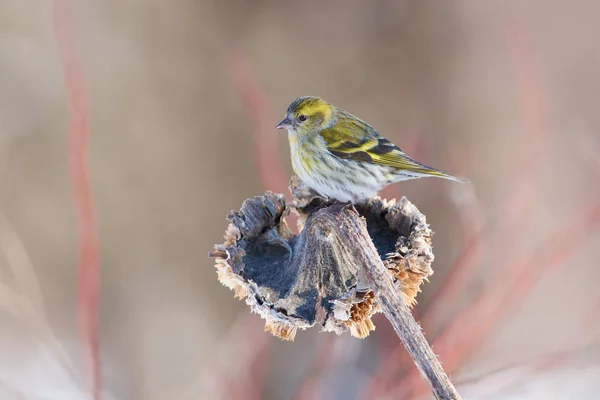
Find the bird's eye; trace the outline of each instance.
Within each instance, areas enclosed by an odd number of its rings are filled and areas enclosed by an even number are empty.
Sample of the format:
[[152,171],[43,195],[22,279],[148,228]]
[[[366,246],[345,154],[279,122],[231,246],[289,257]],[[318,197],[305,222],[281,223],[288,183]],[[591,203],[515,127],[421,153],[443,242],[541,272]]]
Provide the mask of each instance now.
[[306,116],[301,114],[301,115],[298,116],[298,120],[301,122],[303,122],[307,120],[307,117]]

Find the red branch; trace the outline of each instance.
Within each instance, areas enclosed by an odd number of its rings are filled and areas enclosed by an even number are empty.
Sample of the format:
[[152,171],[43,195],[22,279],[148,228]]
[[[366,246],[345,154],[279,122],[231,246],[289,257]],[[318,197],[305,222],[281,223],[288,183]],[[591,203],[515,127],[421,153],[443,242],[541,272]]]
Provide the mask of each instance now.
[[274,128],[278,121],[273,112],[269,99],[260,84],[249,61],[240,51],[234,50],[229,62],[229,70],[235,87],[238,91],[254,123],[254,148],[260,176],[264,187],[275,192],[287,193],[288,181],[279,159],[279,152],[277,144],[277,133]]
[[[434,342],[433,346],[441,359],[446,370],[450,372],[455,371],[467,355],[479,347],[498,321],[502,317],[525,299],[542,276],[555,272],[566,264],[567,259],[575,254],[579,248],[600,225],[600,204],[596,204],[577,215],[565,226],[556,229],[533,254],[529,260],[523,260],[514,264],[508,268],[501,269],[503,278],[511,289],[508,293],[503,286],[495,286],[484,292],[452,322],[448,328]],[[418,373],[413,373],[396,386],[395,393],[406,393],[407,388],[413,389],[421,382]],[[565,241],[571,245],[564,246]],[[469,331],[469,335],[464,334]]]
[[[257,322],[253,314],[245,314],[238,316],[238,321],[234,325],[240,324],[242,328],[240,331],[248,333],[238,343],[239,346],[252,348],[252,352],[248,355],[237,360],[242,366],[237,369],[242,372],[234,376],[231,375],[230,371],[216,371],[212,379],[222,380],[221,385],[226,388],[226,397],[230,399],[259,399],[262,397],[268,365],[270,350],[273,340],[262,332],[262,330],[257,330]],[[223,380],[221,377],[227,377]]]
[[[235,88],[238,92],[253,123],[254,152],[260,178],[264,188],[275,192],[288,193],[288,179],[280,159],[278,144],[278,132],[274,129],[278,121],[274,114],[271,103],[264,89],[260,84],[251,63],[239,49],[233,49],[228,60],[229,75]],[[260,398],[264,384],[269,352],[272,341],[263,339],[264,334],[259,333],[260,337],[253,338],[253,346],[260,346],[255,358],[248,360],[248,374],[243,377],[236,377],[236,383],[232,385],[232,391],[242,398]],[[292,213],[286,219],[293,231],[296,224],[296,216]]]
[[54,16],[54,28],[67,89],[70,121],[70,127],[68,143],[69,169],[76,212],[79,248],[78,280],[77,285],[77,309],[79,331],[82,341],[85,345],[85,362],[91,393],[96,400],[101,399],[100,360],[98,338],[98,314],[99,280],[100,275],[98,241],[94,217],[94,209],[88,169],[88,142],[89,136],[88,103],[82,70],[78,60],[76,46],[74,40],[73,26],[67,1],[55,0],[53,4]]
[[[490,251],[494,254],[502,251],[497,245],[507,246],[506,238],[510,238],[511,243],[519,244],[519,236],[510,233],[516,221],[523,227],[534,203],[534,192],[542,170],[543,160],[547,147],[550,130],[548,126],[547,96],[540,68],[528,32],[520,21],[514,17],[506,20],[503,26],[509,55],[514,68],[518,98],[523,124],[523,132],[526,137],[519,162],[514,163],[515,167],[512,174],[511,186],[499,212],[502,217],[495,225],[489,234],[484,231],[482,227],[473,227],[462,250],[450,269],[440,287],[433,296],[428,307],[424,310],[422,323],[428,331],[433,328],[433,324],[446,309],[446,305],[454,303],[456,298],[464,292],[470,276],[476,272],[486,243],[496,244]],[[404,352],[400,344],[382,363],[380,368],[373,378],[373,390],[383,385],[382,378],[394,375],[394,365],[398,366],[398,356]],[[462,360],[463,355],[455,355]],[[472,334],[466,331],[465,335]]]
[[295,394],[292,398],[295,400],[307,400],[323,398],[325,397],[322,392],[323,388],[321,384],[322,379],[328,369],[334,361],[335,355],[336,339],[340,339],[337,337],[332,335],[320,336],[320,348],[317,355],[314,359],[313,367],[309,369],[311,372],[309,376],[301,382]]
[[[519,102],[527,146],[512,175],[510,195],[506,198],[499,213],[502,217],[491,235],[490,243],[506,243],[498,238],[515,237],[508,234],[516,220],[523,226],[523,217],[530,209],[534,200],[533,193],[542,170],[543,159],[547,146],[549,131],[548,120],[547,97],[545,87],[542,81],[541,69],[525,27],[515,18],[504,23],[506,41],[515,74]],[[428,313],[428,320],[440,311],[441,305],[451,303],[459,293],[463,292],[469,275],[473,273],[476,265],[469,261],[485,239],[485,234],[482,232],[471,240],[457,259],[446,279],[431,301],[432,313]],[[430,325],[425,320],[425,326]]]

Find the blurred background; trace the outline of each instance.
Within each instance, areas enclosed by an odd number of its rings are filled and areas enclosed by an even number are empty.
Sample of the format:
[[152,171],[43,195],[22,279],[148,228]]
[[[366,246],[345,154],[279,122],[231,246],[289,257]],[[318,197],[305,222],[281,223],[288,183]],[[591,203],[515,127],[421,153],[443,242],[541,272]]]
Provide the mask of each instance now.
[[[294,97],[316,94],[366,120],[415,159],[471,180],[471,186],[436,180],[419,180],[392,186],[383,193],[387,198],[406,196],[426,215],[434,232],[435,274],[419,296],[415,316],[465,399],[593,399],[600,388],[600,269],[600,112],[600,52],[597,47],[599,3],[595,1],[440,1],[397,0],[275,1],[271,0],[193,1],[130,0],[94,2],[4,0],[0,10],[0,399],[89,399],[91,356],[101,367],[101,394],[103,399],[414,399],[431,397],[385,318],[375,317],[377,328],[366,340],[320,333],[317,328],[300,332],[292,344],[263,333],[263,321],[219,283],[208,252],[223,239],[227,213],[249,197],[271,190],[286,194],[291,168],[286,135],[273,129]],[[101,273],[98,327],[100,354],[90,356],[78,325],[85,316],[78,298],[78,268],[94,268],[94,251],[80,260],[79,251],[89,232],[77,228],[94,217]],[[86,113],[89,120],[89,178],[94,204],[88,214],[76,212],[86,180],[72,139],[86,132],[75,125]]]

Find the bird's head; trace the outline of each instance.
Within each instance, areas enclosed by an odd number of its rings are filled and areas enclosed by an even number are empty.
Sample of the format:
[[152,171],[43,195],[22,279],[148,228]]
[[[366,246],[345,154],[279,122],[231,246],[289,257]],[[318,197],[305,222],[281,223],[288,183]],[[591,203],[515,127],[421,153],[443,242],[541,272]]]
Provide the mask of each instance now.
[[327,128],[333,123],[335,107],[321,98],[311,96],[299,97],[291,103],[287,109],[285,118],[277,125],[276,129],[285,129],[289,132],[304,135]]

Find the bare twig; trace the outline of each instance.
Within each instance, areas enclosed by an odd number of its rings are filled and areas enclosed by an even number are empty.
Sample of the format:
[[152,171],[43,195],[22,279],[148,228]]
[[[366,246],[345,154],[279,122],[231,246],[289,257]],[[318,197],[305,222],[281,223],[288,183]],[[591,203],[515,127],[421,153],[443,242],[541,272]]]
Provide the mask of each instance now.
[[460,399],[460,396],[454,387],[425,338],[418,323],[414,320],[408,307],[394,284],[390,275],[380,258],[376,249],[367,231],[365,223],[359,217],[358,213],[350,207],[328,207],[328,218],[335,222],[330,226],[323,226],[324,229],[339,227],[339,234],[346,236],[347,247],[353,251],[355,259],[363,266],[367,280],[374,291],[379,304],[382,308],[384,314],[393,326],[398,336],[410,354],[421,374],[428,384],[437,399]]
[[379,265],[374,264],[370,271],[373,275],[373,281],[378,294],[377,297],[387,318],[392,324],[397,334],[411,356],[422,376],[426,381],[437,399],[457,399],[461,398],[426,340],[419,325],[412,316],[407,306],[395,290],[389,277],[382,281],[378,279],[384,276]]

